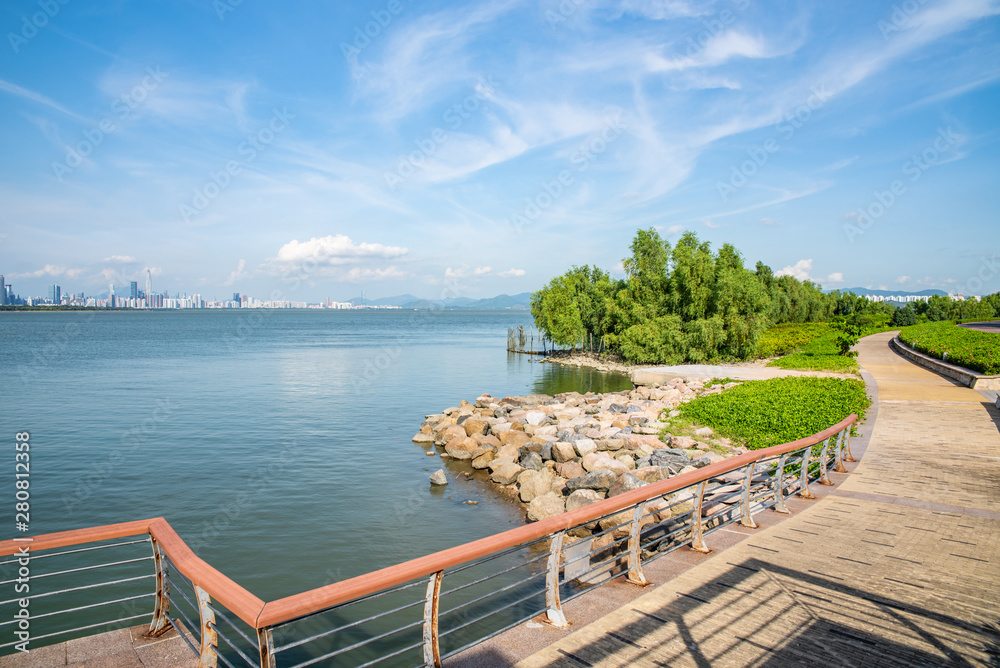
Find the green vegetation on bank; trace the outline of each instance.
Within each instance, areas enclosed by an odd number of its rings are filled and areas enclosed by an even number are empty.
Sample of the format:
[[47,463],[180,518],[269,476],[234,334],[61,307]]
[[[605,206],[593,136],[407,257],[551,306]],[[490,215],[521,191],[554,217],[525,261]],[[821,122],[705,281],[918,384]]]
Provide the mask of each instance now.
[[870,401],[862,381],[849,379],[799,377],[787,377],[768,380],[747,382],[718,394],[704,395],[679,406],[679,420],[711,427],[718,433],[753,450],[791,441],[820,432],[844,419],[852,413],[857,413],[863,422]]
[[958,327],[951,321],[915,325],[902,329],[899,336],[902,341],[913,348],[941,360],[946,352],[948,362],[989,375],[1000,374],[1000,335]]
[[[531,295],[531,311],[537,327],[555,344],[566,347],[589,346],[618,355],[628,363],[700,363],[750,359],[788,353],[799,355],[779,364],[791,368],[845,370],[857,367],[852,362],[830,358],[828,334],[835,330],[836,355],[847,357],[859,336],[929,320],[948,318],[986,318],[1000,315],[1000,292],[978,301],[961,301],[939,296],[899,308],[888,303],[871,301],[850,293],[823,293],[819,285],[787,276],[776,276],[771,268],[759,261],[752,270],[744,266],[742,254],[730,244],[724,244],[716,251],[689,231],[672,246],[653,229],[638,230],[630,247],[631,255],[622,260],[625,279],[614,279],[607,271],[591,266],[574,267]],[[804,347],[820,338],[814,351]]]

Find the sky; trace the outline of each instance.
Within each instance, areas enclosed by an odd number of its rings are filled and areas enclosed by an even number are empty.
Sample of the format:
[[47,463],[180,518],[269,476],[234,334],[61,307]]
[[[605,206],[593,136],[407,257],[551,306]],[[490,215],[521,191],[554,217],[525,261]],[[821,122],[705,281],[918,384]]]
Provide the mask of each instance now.
[[21,297],[42,296],[54,282],[65,292],[98,294],[152,274],[153,290],[223,299],[237,292],[258,297],[314,301],[411,294],[422,298],[485,297],[536,290],[574,265],[597,265],[618,275],[636,229],[653,227],[673,243],[687,230],[716,247],[729,242],[753,265],[758,261],[828,289],[854,287],[988,294],[1000,290],[1000,149],[1000,0],[871,0],[846,2],[627,0],[293,2],[178,0],[87,3],[80,0],[6,0],[0,12],[0,273]]

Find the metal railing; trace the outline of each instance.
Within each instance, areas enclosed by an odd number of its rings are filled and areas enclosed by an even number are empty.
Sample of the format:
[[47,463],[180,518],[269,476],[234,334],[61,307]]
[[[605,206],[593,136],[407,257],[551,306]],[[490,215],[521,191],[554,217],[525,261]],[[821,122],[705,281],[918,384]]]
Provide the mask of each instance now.
[[[30,544],[31,641],[57,641],[89,631],[120,627],[151,614],[136,606],[152,607],[150,637],[175,628],[199,657],[199,666],[303,667],[313,665],[440,665],[444,659],[536,616],[559,628],[568,624],[562,604],[620,576],[632,583],[645,585],[644,565],[683,546],[708,553],[707,535],[733,522],[755,528],[754,514],[768,507],[786,514],[789,495],[811,498],[810,484],[830,484],[829,471],[847,472],[842,462],[850,460],[850,431],[858,416],[852,415],[829,429],[804,439],[741,455],[531,524],[313,590],[265,603],[196,556],[163,518],[39,536],[26,543],[24,539],[0,542],[0,557],[15,556],[0,563],[0,586],[17,582],[3,568],[18,567],[18,551]],[[118,613],[103,621],[74,626],[58,621],[110,609]],[[0,609],[1,629],[18,625],[12,610],[20,597],[4,597]],[[46,559],[53,564],[70,558],[71,567],[43,567]],[[0,645],[0,650],[9,650],[17,641]],[[81,576],[95,580],[81,584]]]

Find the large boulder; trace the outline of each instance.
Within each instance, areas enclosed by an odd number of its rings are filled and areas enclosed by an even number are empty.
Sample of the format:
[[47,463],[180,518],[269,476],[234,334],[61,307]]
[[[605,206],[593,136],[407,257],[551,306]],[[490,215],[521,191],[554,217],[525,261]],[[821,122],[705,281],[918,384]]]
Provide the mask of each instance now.
[[670,440],[670,445],[672,448],[685,449],[690,449],[695,447],[696,441],[694,438],[686,436],[673,436]]
[[515,482],[520,474],[524,469],[516,463],[511,462],[504,465],[495,470],[491,476],[491,480],[496,483],[502,485],[509,485]]
[[565,512],[565,504],[564,497],[554,492],[549,492],[535,498],[529,503],[527,511],[527,519],[530,521],[539,521]]
[[477,435],[485,435],[490,427],[489,423],[485,419],[472,416],[465,420],[462,425],[465,429],[467,436],[471,437]]
[[473,454],[479,446],[474,439],[467,437],[457,438],[447,443],[445,447],[447,454],[455,459],[466,460],[473,458]]
[[472,460],[472,465],[474,469],[486,469],[489,465],[496,457],[495,453],[492,450],[488,450]]
[[638,489],[649,484],[642,480],[632,473],[628,472],[618,476],[618,477],[608,490],[608,497],[614,496]]
[[420,432],[415,435],[412,439],[413,442],[419,444],[433,444],[435,441],[435,437],[432,433],[428,433]]
[[522,430],[518,431],[513,428],[505,432],[502,432],[500,436],[500,440],[503,445],[511,445],[516,448],[526,445],[532,438]]
[[568,480],[585,475],[587,473],[579,462],[555,463],[555,470],[560,476]]
[[467,435],[463,427],[456,425],[450,425],[439,433],[435,441],[435,443],[442,445],[459,438],[465,438]]
[[527,470],[521,473],[518,479],[518,483],[520,488],[520,498],[522,502],[529,503],[536,498],[552,491],[554,476],[550,470],[546,469],[541,471]]
[[535,452],[529,452],[523,456],[519,462],[519,465],[526,469],[529,469],[537,471],[543,468],[543,461],[541,455]]
[[539,411],[529,411],[525,416],[525,422],[530,425],[534,426],[538,426],[544,423],[546,416],[545,412]]
[[636,469],[631,473],[641,480],[650,483],[658,482],[669,477],[669,472],[658,466],[644,466]]
[[597,451],[597,445],[592,439],[586,438],[574,440],[573,445],[578,456],[582,457],[590,453]]
[[440,469],[429,476],[431,485],[436,486],[440,486],[447,485],[448,483],[444,470]]
[[565,503],[566,511],[572,511],[597,502],[603,500],[604,496],[602,493],[591,489],[578,489],[570,494],[566,499]]
[[552,457],[557,462],[566,462],[571,461],[577,457],[576,451],[572,443],[561,441],[552,444]]
[[604,491],[608,490],[617,478],[617,474],[609,470],[602,470],[588,473],[582,476],[568,480],[565,487],[572,492],[578,489],[590,489]]

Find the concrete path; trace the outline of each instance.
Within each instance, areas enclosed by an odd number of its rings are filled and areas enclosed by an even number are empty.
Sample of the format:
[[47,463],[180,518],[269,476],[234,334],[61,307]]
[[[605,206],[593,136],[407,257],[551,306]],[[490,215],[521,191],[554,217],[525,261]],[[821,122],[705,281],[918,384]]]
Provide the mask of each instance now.
[[800,512],[719,553],[637,599],[516,664],[521,668],[574,666],[997,666],[1000,654],[1000,413],[979,393],[946,380],[903,359],[887,347],[894,332],[867,337],[859,345],[859,361],[871,381],[877,381],[877,417],[867,453],[841,486]]
[[968,323],[962,324],[958,326],[981,331],[1000,334],[1000,320],[990,321]]
[[832,372],[789,370],[776,367],[729,365],[677,365],[643,368],[634,370],[629,375],[634,385],[643,385],[662,384],[674,378],[688,378],[692,377],[707,378],[731,378],[735,380],[765,380],[779,377],[794,376],[808,376],[850,378],[856,378],[856,375]]

